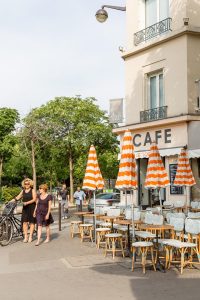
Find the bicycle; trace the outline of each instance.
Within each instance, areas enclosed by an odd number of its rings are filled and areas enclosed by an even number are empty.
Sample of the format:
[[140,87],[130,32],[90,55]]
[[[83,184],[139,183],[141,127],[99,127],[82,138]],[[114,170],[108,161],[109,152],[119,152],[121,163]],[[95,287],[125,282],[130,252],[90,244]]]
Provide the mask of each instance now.
[[0,245],[3,246],[7,246],[11,241],[13,237],[19,237],[19,236],[23,237],[23,233],[21,224],[21,220],[15,217],[14,212],[14,211],[17,206],[17,202],[7,202],[0,218]]

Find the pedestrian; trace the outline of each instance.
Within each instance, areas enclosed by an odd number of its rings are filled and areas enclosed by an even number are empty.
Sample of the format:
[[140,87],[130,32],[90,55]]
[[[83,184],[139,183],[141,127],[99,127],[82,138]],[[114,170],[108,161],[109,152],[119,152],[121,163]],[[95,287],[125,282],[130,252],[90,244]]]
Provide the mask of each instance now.
[[34,212],[34,217],[36,217],[38,229],[37,232],[37,241],[35,245],[35,246],[39,246],[42,232],[42,227],[45,226],[46,228],[46,239],[44,242],[44,243],[48,243],[50,240],[50,224],[54,222],[51,212],[52,196],[46,191],[48,191],[48,187],[47,184],[41,184],[39,187],[39,194],[37,197],[36,206]]
[[[36,220],[34,216],[33,215],[34,209],[35,211],[36,199],[36,193],[33,188],[33,182],[30,178],[25,178],[22,182],[22,191],[13,199],[10,201],[19,201],[21,198],[23,204],[21,221],[22,225],[23,232],[24,238],[23,242],[25,243],[30,242],[28,243],[32,242],[34,229],[35,227]],[[30,229],[29,238],[28,235],[28,228],[30,225]]]
[[63,183],[62,188],[59,192],[60,199],[61,203],[61,213],[62,219],[68,218],[68,206],[69,196],[65,183],[64,185]]
[[81,190],[80,187],[77,187],[77,190],[74,194],[75,202],[76,200],[77,211],[82,211],[82,204],[84,200],[85,202],[86,196],[85,194],[84,191]]

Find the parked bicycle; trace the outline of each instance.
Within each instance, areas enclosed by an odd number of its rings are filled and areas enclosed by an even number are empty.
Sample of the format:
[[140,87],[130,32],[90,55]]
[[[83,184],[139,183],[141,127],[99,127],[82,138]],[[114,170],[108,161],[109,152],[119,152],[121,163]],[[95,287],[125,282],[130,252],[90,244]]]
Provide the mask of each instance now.
[[0,218],[0,245],[2,246],[6,246],[11,242],[12,238],[17,237],[23,237],[23,233],[21,224],[21,220],[20,220],[14,215],[14,211],[17,206],[17,202],[8,202],[5,206],[5,207]]

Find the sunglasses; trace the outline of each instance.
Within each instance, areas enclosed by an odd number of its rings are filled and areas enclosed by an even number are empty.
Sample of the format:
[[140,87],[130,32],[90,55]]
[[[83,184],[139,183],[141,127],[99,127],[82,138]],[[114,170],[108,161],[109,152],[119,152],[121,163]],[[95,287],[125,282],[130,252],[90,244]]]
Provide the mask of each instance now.
[[30,183],[26,183],[23,185],[30,185]]

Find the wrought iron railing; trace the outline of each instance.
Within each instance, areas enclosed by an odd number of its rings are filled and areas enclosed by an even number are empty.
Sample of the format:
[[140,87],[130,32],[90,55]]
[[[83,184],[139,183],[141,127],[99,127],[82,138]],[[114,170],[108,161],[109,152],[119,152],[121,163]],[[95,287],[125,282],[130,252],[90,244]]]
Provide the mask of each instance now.
[[172,30],[171,27],[171,18],[167,18],[163,20],[148,27],[134,34],[134,44],[137,46],[139,44],[164,33]]
[[167,118],[167,106],[161,106],[163,107],[158,107],[156,108],[143,111],[140,112],[140,122],[143,123],[141,122],[146,122],[156,120],[163,119]]

